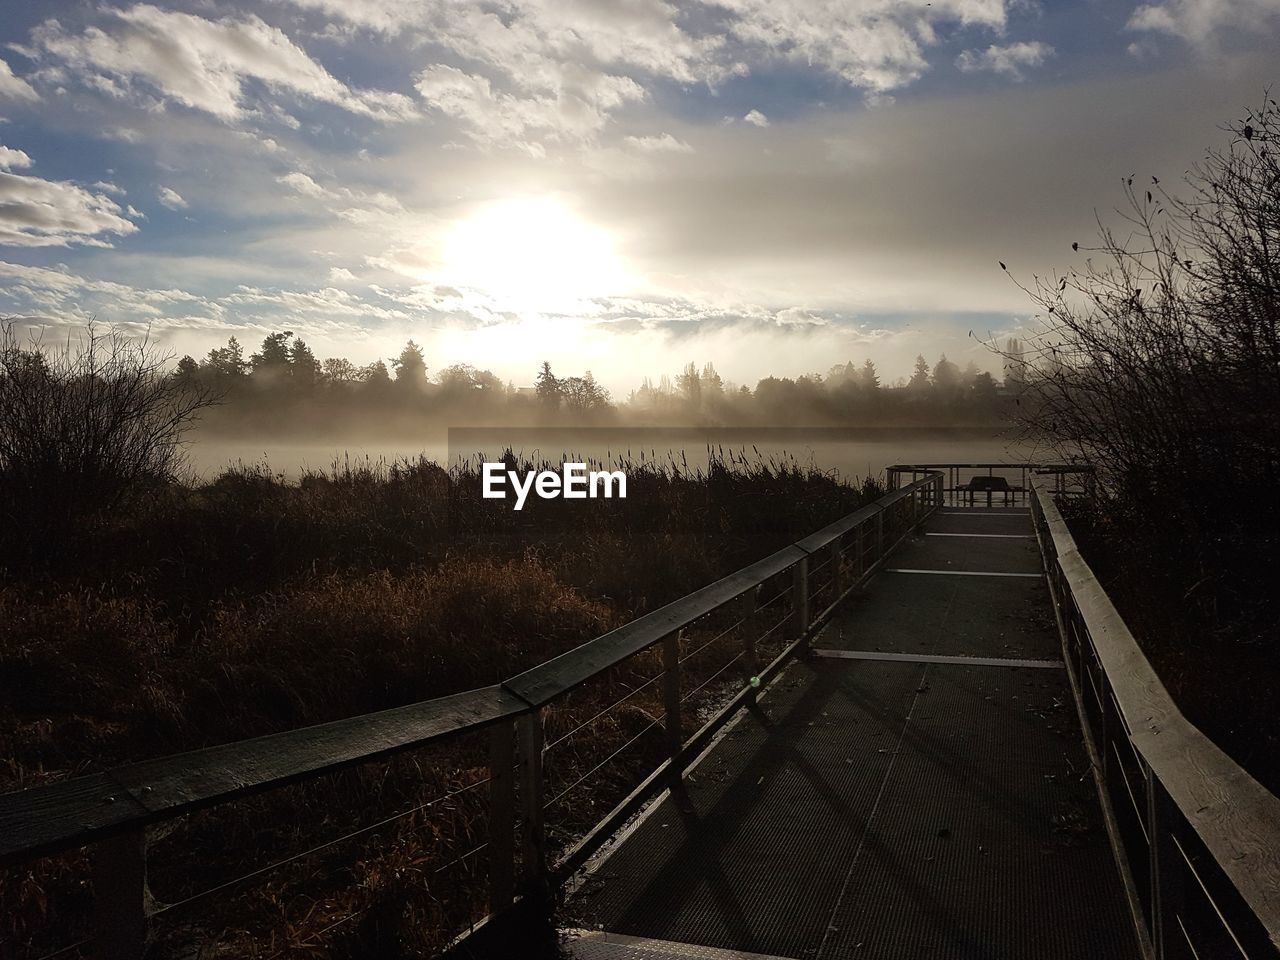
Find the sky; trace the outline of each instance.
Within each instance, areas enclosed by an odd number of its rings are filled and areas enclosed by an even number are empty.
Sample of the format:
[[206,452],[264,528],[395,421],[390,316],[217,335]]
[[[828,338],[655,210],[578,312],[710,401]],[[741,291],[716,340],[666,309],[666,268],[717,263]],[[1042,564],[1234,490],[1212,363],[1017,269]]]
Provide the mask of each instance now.
[[294,330],[320,357],[389,358],[410,338],[423,345],[431,368],[470,362],[524,386],[545,358],[563,375],[589,369],[617,395],[690,362],[711,362],[732,382],[824,371],[834,363],[873,357],[888,381],[906,374],[917,351],[999,370],[980,341],[1025,330],[1033,306],[998,264],[1023,281],[1080,263],[1070,244],[1094,237],[1097,217],[1113,221],[1124,176],[1178,181],[1280,75],[1280,0],[683,0],[240,0],[126,4],[0,0],[0,316],[26,317],[55,337],[93,317],[198,357],[233,335],[252,348],[271,330]]

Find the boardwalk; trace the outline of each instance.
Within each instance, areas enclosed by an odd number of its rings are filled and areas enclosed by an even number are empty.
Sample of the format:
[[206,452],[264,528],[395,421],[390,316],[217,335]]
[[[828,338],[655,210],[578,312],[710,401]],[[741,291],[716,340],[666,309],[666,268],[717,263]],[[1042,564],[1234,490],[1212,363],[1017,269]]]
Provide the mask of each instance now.
[[[147,887],[148,837],[194,813],[420,749],[470,742],[467,776],[487,739],[488,777],[396,815],[409,816],[484,785],[487,814],[472,818],[425,883],[432,898],[465,880],[459,914],[438,929],[463,932],[450,956],[503,960],[532,954],[530,918],[542,929],[547,894],[568,895],[557,919],[572,930],[570,952],[581,960],[834,960],[1132,958],[1147,960],[1280,960],[1280,802],[1183,717],[1077,547],[1056,498],[1087,495],[1093,475],[1071,465],[932,464],[890,467],[890,492],[788,546],[501,683],[369,714],[123,766],[0,795],[0,868],[88,847],[86,878],[96,891],[86,931],[49,941],[55,955],[140,960],[159,936],[205,929],[189,909],[295,862],[290,856],[175,904],[159,904]],[[656,737],[664,750],[593,827],[565,820],[558,800],[593,777],[606,779],[622,751]],[[648,722],[584,775],[558,754],[624,708]],[[574,717],[571,701],[580,693],[590,707]],[[635,686],[618,696],[618,670]]]
[[[1028,511],[1020,509],[942,510],[896,552],[860,594],[850,599],[813,643],[814,654],[789,666],[686,776],[686,798],[668,797],[650,809],[597,863],[565,907],[570,924],[589,930],[797,960],[959,958],[978,960],[1041,958],[1134,958],[1139,952],[1085,756]],[[579,957],[711,955],[637,941],[609,945],[610,937],[598,934],[575,945]]]

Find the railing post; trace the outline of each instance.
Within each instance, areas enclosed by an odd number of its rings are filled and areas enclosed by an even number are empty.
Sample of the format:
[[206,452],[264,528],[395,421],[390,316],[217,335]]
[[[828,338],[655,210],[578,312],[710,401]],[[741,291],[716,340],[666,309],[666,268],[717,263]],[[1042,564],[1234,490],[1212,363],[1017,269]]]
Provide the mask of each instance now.
[[885,549],[884,524],[884,511],[882,507],[876,514],[876,563],[883,559]]
[[844,592],[843,552],[842,545],[843,535],[836,537],[831,546],[832,554],[830,561],[834,566],[833,575],[834,594],[831,603],[838,601]]
[[515,768],[514,731],[511,722],[501,722],[493,727],[490,736],[490,805],[488,839],[490,854],[489,860],[490,912],[495,915],[511,906],[514,898],[515,854]]
[[865,552],[865,538],[864,533],[865,521],[858,524],[855,531],[855,540],[857,555],[857,562],[854,569],[854,574],[855,582],[860,581],[866,569]]
[[793,580],[794,627],[796,638],[803,637],[809,629],[808,556],[800,559],[794,567]]
[[[745,665],[751,678],[757,677],[760,667],[757,646],[756,630],[759,618],[757,612],[758,611],[760,586],[749,589],[743,596],[744,611],[742,621],[745,629],[743,645]],[[751,686],[749,696],[750,703],[755,703],[757,693],[755,688]]]
[[145,951],[147,927],[146,904],[146,847],[145,832],[140,829],[98,842],[92,847],[91,856],[94,885],[94,908],[95,960],[140,960]]
[[[665,714],[665,727],[668,743],[669,753],[673,760],[678,757],[683,747],[683,735],[681,718],[680,659],[680,650],[683,630],[666,635],[663,641],[663,658],[664,674],[663,683]],[[682,770],[673,769],[673,779],[682,779]]]
[[522,881],[527,895],[539,900],[545,899],[549,893],[547,886],[545,838],[543,753],[544,736],[541,711],[535,709],[517,719],[520,762],[520,796],[523,818],[522,847]]

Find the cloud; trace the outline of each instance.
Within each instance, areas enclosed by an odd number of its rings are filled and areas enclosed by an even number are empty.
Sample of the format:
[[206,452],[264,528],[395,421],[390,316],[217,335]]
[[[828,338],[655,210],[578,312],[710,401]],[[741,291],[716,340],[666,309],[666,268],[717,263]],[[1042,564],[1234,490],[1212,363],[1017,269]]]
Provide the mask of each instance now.
[[415,113],[412,100],[403,94],[352,89],[332,76],[280,30],[251,15],[241,19],[226,18],[215,21],[139,3],[127,9],[110,11],[115,20],[105,28],[91,26],[79,35],[69,33],[57,20],[48,20],[33,30],[33,43],[40,52],[87,85],[120,99],[154,97],[158,103],[176,102],[231,123],[251,112],[244,81],[257,81],[273,92],[285,91],[383,121],[405,120]]
[[542,141],[571,143],[591,141],[621,107],[645,99],[650,81],[661,79],[681,84],[716,83],[746,68],[722,54],[726,39],[720,31],[695,35],[683,27],[681,8],[664,0],[508,0],[500,4],[432,4],[386,0],[292,0],[295,6],[319,11],[348,25],[388,35],[408,35],[418,47],[444,51],[417,73],[417,88],[433,113],[455,120],[464,136],[483,146],[510,145],[538,157],[545,152]]
[[6,60],[0,59],[0,99],[6,99],[29,102],[35,102],[40,99],[39,94],[28,82],[14,75]]
[[1042,42],[1019,42],[1003,46],[992,45],[983,50],[966,50],[959,55],[956,62],[958,68],[965,73],[990,72],[1006,76],[1018,81],[1025,79],[1022,68],[1040,66],[1055,53],[1053,46]]
[[687,143],[676,138],[669,133],[664,133],[657,136],[628,136],[624,138],[624,143],[634,149],[644,153],[694,153],[694,148]]
[[534,155],[540,155],[545,151],[536,142],[542,139],[561,141],[587,141],[606,124],[612,112],[625,102],[643,100],[646,91],[631,78],[582,71],[569,82],[524,94],[507,93],[496,90],[489,78],[440,63],[424,69],[417,77],[416,88],[431,108],[460,122],[469,137],[482,145],[507,145],[519,147]]
[[23,151],[0,145],[0,170],[9,170],[15,168],[26,168],[32,165],[30,157]]
[[367,223],[404,213],[404,208],[400,201],[388,193],[377,191],[372,192],[356,190],[345,186],[329,187],[323,186],[309,175],[301,171],[294,171],[276,178],[277,182],[287,187],[300,196],[320,202],[329,212],[352,223]]
[[600,73],[634,70],[684,83],[714,81],[736,70],[735,65],[722,63],[717,56],[725,40],[718,32],[695,36],[681,25],[682,9],[666,0],[507,0],[501,4],[423,3],[412,0],[290,0],[296,6],[321,12],[355,26],[391,35],[408,34],[418,41],[432,43],[520,82],[527,80],[534,86],[554,86],[565,67],[576,64],[596,64]]
[[0,288],[27,309],[44,310],[60,318],[83,321],[91,318],[104,308],[108,311],[108,322],[139,317],[143,322],[181,309],[185,318],[192,310],[211,315],[217,313],[201,298],[182,290],[138,288],[126,284],[83,277],[65,270],[0,261]]
[[1194,45],[1204,45],[1212,42],[1221,29],[1233,28],[1261,32],[1267,30],[1272,20],[1280,13],[1280,0],[1165,0],[1165,2],[1140,5],[1136,8],[1127,25],[1129,30],[1162,33],[1178,36]]
[[176,211],[182,209],[186,209],[189,205],[183,197],[171,188],[163,185],[158,192],[158,199],[161,204],[171,210]]
[[440,48],[450,54],[422,71],[418,88],[434,109],[463,121],[469,136],[490,145],[503,139],[580,138],[594,135],[620,105],[642,98],[654,79],[713,86],[776,60],[794,61],[835,74],[873,97],[910,84],[928,68],[925,51],[938,43],[937,27],[954,25],[1002,33],[1015,0],[716,0],[679,5],[661,0],[506,0],[498,5],[417,3],[412,0],[281,0],[337,19],[349,28],[412,38],[418,46]]
[[923,51],[937,43],[936,26],[942,22],[1003,32],[1007,22],[1006,0],[864,0],[855,4],[838,0],[718,0],[718,4],[735,14],[727,29],[743,43],[781,58],[816,66],[840,77],[852,86],[873,92],[885,92],[905,86],[922,76],[928,65]]
[[0,146],[0,245],[33,247],[78,245],[111,246],[99,236],[103,234],[127,235],[137,231],[136,225],[125,217],[120,207],[105,194],[92,192],[72,182],[49,180],[10,172],[13,167],[26,168],[32,165],[31,159],[22,151]]
[[761,128],[769,127],[769,120],[763,113],[756,109],[753,109],[743,117],[744,121]]
[[326,199],[334,196],[331,192],[323,188],[310,176],[300,171],[293,171],[288,174],[278,177],[277,181],[302,195],[318,199]]

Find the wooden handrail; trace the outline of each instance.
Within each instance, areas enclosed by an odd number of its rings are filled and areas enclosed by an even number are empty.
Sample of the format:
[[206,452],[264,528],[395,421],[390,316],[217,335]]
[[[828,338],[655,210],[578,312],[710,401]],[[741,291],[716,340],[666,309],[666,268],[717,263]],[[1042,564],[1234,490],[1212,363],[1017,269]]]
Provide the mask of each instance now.
[[104,772],[0,795],[0,864],[23,861],[55,853],[220,803],[436,742],[466,730],[477,730],[526,711],[527,706],[496,685],[383,711],[126,765]]
[[856,525],[923,489],[935,479],[929,476],[888,495],[806,538],[684,597],[502,683],[397,708],[131,764],[105,772],[0,794],[0,864],[18,863],[103,840],[212,805],[412,749],[529,713],[805,559]]
[[1280,801],[1183,716],[1079,550],[1047,484],[1036,479],[1032,484],[1064,581],[1106,678],[1126,729],[1128,739],[1176,807],[1265,930],[1273,946],[1280,948]]
[[669,604],[536,666],[504,683],[504,687],[532,706],[539,707],[570,691],[591,678],[654,645],[676,631],[792,566],[809,554],[796,545],[792,545]]

